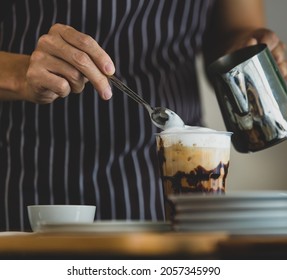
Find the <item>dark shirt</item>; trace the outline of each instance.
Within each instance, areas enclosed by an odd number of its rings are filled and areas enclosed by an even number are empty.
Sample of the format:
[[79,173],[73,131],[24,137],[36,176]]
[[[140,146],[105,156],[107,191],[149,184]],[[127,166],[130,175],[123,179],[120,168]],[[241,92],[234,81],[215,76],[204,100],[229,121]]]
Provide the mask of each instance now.
[[[93,204],[97,206],[96,219],[122,219],[159,220],[163,219],[163,197],[157,162],[155,143],[156,127],[151,123],[147,111],[115,88],[113,98],[109,101],[102,101],[91,85],[87,84],[83,93],[79,95],[71,94],[63,99],[58,99],[51,104],[42,105],[25,102],[0,102],[0,230],[30,230],[27,213],[27,204]],[[188,125],[201,125],[201,112],[196,73],[195,56],[202,46],[202,39],[212,2],[208,0],[67,0],[15,0],[3,15],[0,25],[0,50],[31,55],[39,37],[47,32],[54,23],[65,23],[95,38],[111,57],[116,64],[116,75],[146,99],[153,106],[166,106],[178,113]]]

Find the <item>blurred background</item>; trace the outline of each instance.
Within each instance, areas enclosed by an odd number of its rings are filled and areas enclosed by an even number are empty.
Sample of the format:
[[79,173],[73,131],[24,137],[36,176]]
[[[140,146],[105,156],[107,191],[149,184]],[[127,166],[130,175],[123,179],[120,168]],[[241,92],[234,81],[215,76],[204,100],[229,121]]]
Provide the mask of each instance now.
[[[243,154],[239,153],[232,147],[231,152],[231,156],[229,172],[227,180],[227,190],[282,190],[287,190],[287,141],[284,141],[277,145],[262,151],[248,154]],[[203,110],[205,118],[205,123],[207,127],[219,130],[226,130],[217,102],[214,91],[207,82],[204,75],[205,74],[200,74],[199,80],[202,93],[203,103]],[[286,17],[287,5],[287,1],[277,0],[265,0],[265,4],[266,20],[268,28],[276,32],[284,43],[287,44],[287,21]],[[201,61],[199,58],[198,68],[203,73]]]

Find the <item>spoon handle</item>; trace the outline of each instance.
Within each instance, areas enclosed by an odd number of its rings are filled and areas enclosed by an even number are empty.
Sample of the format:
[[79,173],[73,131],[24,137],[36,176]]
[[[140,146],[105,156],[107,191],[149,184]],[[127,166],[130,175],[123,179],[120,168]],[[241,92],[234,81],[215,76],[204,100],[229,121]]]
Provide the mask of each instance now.
[[144,105],[149,112],[153,111],[152,110],[151,106],[143,99],[136,93],[132,90],[116,77],[113,75],[111,76],[108,77],[108,78],[114,86],[115,86],[120,90],[125,93],[131,98],[138,103]]

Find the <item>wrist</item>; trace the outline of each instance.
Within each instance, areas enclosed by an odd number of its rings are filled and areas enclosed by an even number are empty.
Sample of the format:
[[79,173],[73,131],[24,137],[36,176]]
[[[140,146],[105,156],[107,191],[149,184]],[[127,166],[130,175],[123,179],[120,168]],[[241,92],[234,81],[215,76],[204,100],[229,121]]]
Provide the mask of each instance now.
[[5,100],[25,100],[26,82],[26,75],[29,64],[30,57],[27,55],[18,54],[14,54],[6,52],[0,52],[0,61],[1,65],[0,80],[0,99]]

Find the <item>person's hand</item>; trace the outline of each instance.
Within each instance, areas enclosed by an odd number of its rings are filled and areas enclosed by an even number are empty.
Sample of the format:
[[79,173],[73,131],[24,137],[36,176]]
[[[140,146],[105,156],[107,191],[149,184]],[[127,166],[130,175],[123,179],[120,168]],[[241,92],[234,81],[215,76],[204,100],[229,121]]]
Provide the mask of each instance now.
[[86,82],[90,81],[101,97],[106,100],[112,97],[111,88],[106,75],[112,75],[115,70],[114,64],[109,56],[98,44],[94,39],[87,35],[80,32],[69,26],[58,24],[51,27],[48,33],[40,37],[36,48],[30,58],[30,63],[26,74],[25,99],[37,103],[50,103],[59,97],[65,97],[71,93],[79,93],[83,90]]
[[287,80],[287,62],[286,55],[285,50],[286,52],[286,46],[273,31],[266,29],[260,29],[255,31],[252,35],[252,38],[248,38],[247,45],[251,45],[256,44],[263,43],[267,45],[273,56],[278,65],[285,80]]
[[286,46],[274,32],[268,29],[261,28],[256,30],[244,33],[238,36],[236,40],[234,40],[229,52],[239,48],[253,45],[263,43],[267,45],[279,67],[280,70],[286,81],[287,79],[287,62],[286,55],[285,50],[286,52]]

